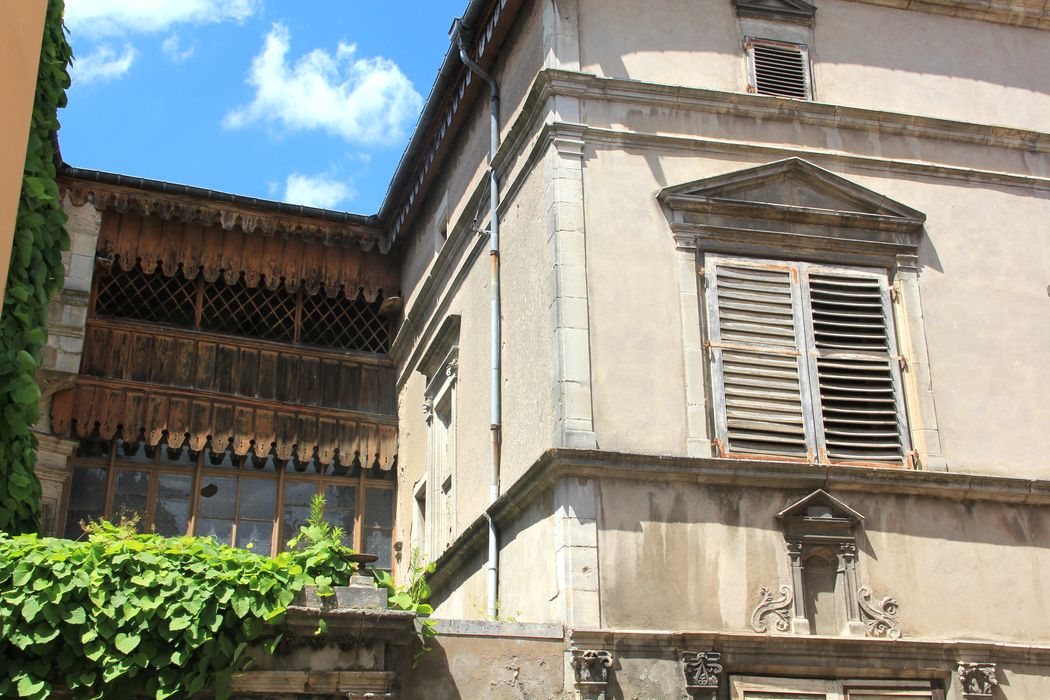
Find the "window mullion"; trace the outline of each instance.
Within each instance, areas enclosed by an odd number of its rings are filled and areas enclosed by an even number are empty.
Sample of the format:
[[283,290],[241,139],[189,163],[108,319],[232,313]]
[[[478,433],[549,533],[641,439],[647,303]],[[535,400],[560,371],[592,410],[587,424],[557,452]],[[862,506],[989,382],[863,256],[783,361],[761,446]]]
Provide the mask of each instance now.
[[200,505],[200,495],[203,467],[211,441],[208,441],[198,452],[194,473],[193,487],[190,496],[190,507],[189,520],[187,526],[187,534],[192,535],[196,532],[196,526],[198,518],[198,512]]
[[112,509],[114,497],[115,480],[115,463],[117,444],[116,438],[112,438],[110,442],[109,458],[106,473],[106,484],[103,511],[104,517],[112,520],[114,515]]
[[293,335],[293,343],[301,343],[302,312],[303,306],[303,283],[300,282],[296,291],[296,296]]
[[285,469],[282,465],[278,465],[275,456],[273,461],[274,468],[278,469],[278,484],[274,518],[271,541],[271,556],[276,556],[283,548],[283,508],[286,479]]
[[204,276],[203,271],[198,271],[195,307],[195,313],[194,330],[201,330],[203,307],[203,302],[206,282]]
[[817,375],[817,355],[809,280],[810,265],[806,263],[796,263],[798,272],[795,282],[799,300],[797,327],[799,335],[799,346],[805,354],[800,368],[804,412],[806,416],[807,436],[815,462],[827,463],[826,444],[819,382]]
[[367,467],[363,463],[358,475],[357,502],[357,506],[355,514],[353,549],[358,552],[364,552],[364,540],[363,529],[365,520],[364,518],[365,496],[365,474]]

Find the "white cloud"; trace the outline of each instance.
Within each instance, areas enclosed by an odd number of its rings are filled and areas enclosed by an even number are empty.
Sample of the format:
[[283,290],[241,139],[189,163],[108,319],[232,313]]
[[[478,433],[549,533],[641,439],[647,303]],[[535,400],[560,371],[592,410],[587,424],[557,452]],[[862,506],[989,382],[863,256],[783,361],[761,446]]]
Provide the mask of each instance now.
[[107,45],[101,46],[91,53],[74,61],[70,70],[72,80],[74,84],[106,81],[122,77],[131,68],[136,56],[136,49],[129,44],[124,46],[123,52],[118,55],[117,51]]
[[173,25],[181,23],[212,23],[226,21],[242,21],[256,13],[261,5],[261,0],[66,0],[65,11],[65,21],[73,35],[82,34],[96,37],[121,35],[129,33],[148,33],[164,31]]
[[316,175],[305,175],[298,173],[293,173],[286,178],[284,201],[293,204],[330,209],[342,202],[351,199],[356,196],[357,192],[350,183],[336,179],[331,173],[323,173]]
[[168,59],[174,63],[181,63],[189,59],[194,54],[196,47],[195,43],[183,49],[180,38],[177,34],[173,34],[165,39],[161,45],[161,49]]
[[293,64],[289,63],[290,33],[282,24],[274,24],[261,52],[255,57],[247,82],[257,90],[253,102],[229,112],[224,122],[227,127],[236,128],[258,121],[274,122],[290,130],[322,129],[352,142],[369,145],[396,143],[403,139],[406,127],[418,114],[423,99],[394,62],[382,57],[357,58],[355,45],[340,43],[334,55],[319,49],[313,50]]

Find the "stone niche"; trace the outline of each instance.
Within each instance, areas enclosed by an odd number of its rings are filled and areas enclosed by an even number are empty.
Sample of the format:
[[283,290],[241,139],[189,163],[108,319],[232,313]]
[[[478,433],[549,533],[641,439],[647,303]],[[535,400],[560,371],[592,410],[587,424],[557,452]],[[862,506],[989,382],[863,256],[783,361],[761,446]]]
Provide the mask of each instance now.
[[760,601],[752,616],[752,628],[759,632],[788,632],[796,634],[867,636],[898,638],[902,632],[896,618],[898,604],[891,596],[873,601],[870,588],[859,585],[857,537],[863,526],[864,516],[821,488],[783,508],[777,515],[784,537],[791,577],[790,583],[779,585],[778,589],[762,588]]

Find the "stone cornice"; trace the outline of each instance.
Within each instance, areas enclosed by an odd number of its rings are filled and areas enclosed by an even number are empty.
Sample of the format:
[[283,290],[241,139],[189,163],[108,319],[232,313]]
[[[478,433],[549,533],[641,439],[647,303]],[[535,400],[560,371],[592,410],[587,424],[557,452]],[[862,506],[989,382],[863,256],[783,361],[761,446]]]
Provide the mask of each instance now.
[[873,5],[996,23],[1038,29],[1050,29],[1050,2],[1044,0],[946,0],[851,0],[857,2]]
[[729,114],[760,119],[893,134],[944,141],[959,141],[978,145],[1050,153],[1050,133],[993,125],[981,124],[818,102],[786,100],[757,95],[596,76],[592,74],[554,69],[540,71],[532,90],[589,99],[644,104],[648,106]]
[[921,638],[891,639],[885,638],[808,635],[778,635],[713,631],[574,629],[569,634],[569,641],[576,646],[622,651],[672,654],[677,649],[716,649],[723,653],[723,663],[731,673],[776,673],[780,670],[769,665],[773,662],[795,670],[793,675],[804,669],[818,673],[824,668],[834,668],[838,675],[848,674],[851,666],[864,671],[864,677],[911,678],[941,678],[952,671],[959,659],[974,658],[1043,666],[1050,663],[1050,646],[981,640],[927,639]]
[[[675,482],[766,488],[813,490],[820,488],[842,492],[856,492],[919,496],[960,501],[986,501],[1035,506],[1050,505],[1050,480],[1013,478],[961,473],[794,463],[764,460],[710,458],[632,454],[597,450],[551,449],[546,452],[509,488],[487,510],[501,528],[511,522],[530,502],[563,478],[575,477]],[[485,543],[487,519],[484,513],[477,517],[436,561],[437,568],[432,577],[436,588]]]

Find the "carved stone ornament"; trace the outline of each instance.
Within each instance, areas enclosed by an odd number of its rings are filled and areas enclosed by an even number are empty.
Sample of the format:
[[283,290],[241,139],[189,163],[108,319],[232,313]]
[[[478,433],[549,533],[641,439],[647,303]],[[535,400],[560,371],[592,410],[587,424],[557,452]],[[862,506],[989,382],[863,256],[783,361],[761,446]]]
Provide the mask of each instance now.
[[896,619],[899,606],[893,597],[885,597],[877,601],[871,600],[871,589],[862,586],[858,591],[858,602],[866,624],[868,636],[877,637],[899,638],[901,634],[900,626]]
[[752,615],[751,626],[757,632],[770,632],[768,616],[773,616],[773,627],[780,632],[787,632],[790,627],[790,612],[793,602],[793,592],[790,586],[780,585],[780,596],[764,586],[760,591],[761,600]]
[[704,652],[683,652],[682,656],[685,672],[687,692],[694,697],[713,694],[719,687],[721,674],[723,670],[720,653],[715,651],[708,651]]
[[611,652],[603,650],[594,650],[572,649],[572,660],[577,686],[584,690],[603,690],[608,681],[608,673],[613,663],[613,658]]
[[996,675],[996,663],[982,663],[960,662],[958,666],[958,676],[964,698],[983,698],[992,697],[994,688],[998,686]]
[[431,397],[425,397],[423,401],[422,408],[424,416],[426,420],[430,420],[433,415],[434,411],[433,400]]
[[454,358],[448,362],[445,369],[445,373],[447,377],[455,377],[458,371],[458,358]]

